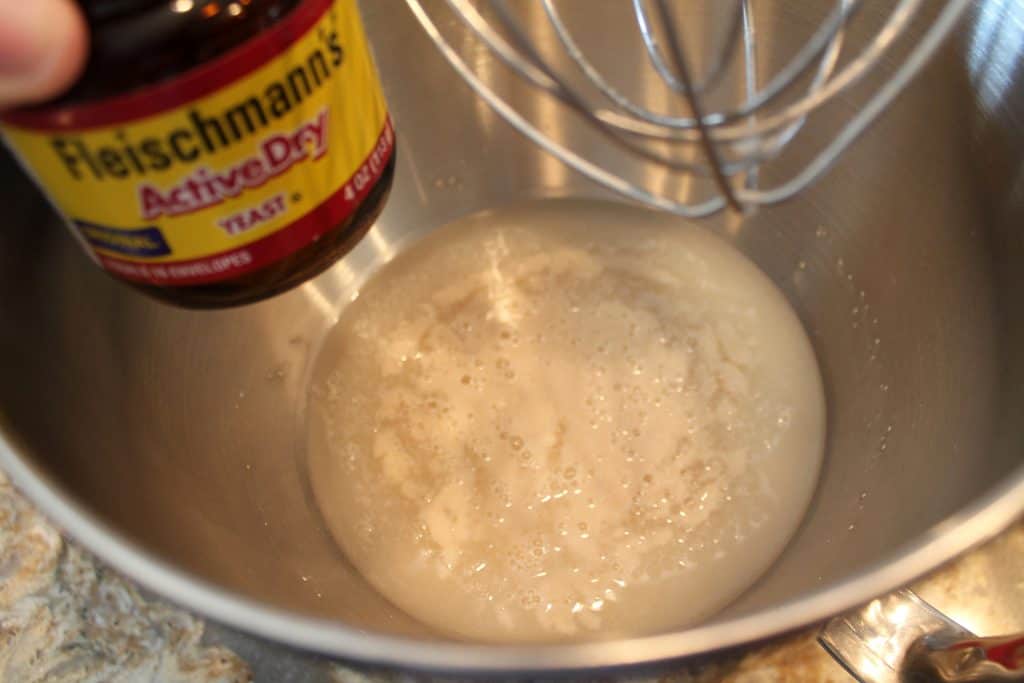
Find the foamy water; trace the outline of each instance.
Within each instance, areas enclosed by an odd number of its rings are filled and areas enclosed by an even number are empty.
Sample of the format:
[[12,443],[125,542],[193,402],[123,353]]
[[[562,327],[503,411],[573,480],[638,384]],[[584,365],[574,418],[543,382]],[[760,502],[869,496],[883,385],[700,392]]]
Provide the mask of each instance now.
[[778,289],[742,255],[705,231],[650,212],[599,202],[534,203],[445,227],[404,253],[372,278],[329,337],[318,364],[310,402],[310,474],[319,509],[346,555],[387,598],[421,621],[461,637],[492,641],[578,640],[657,632],[702,620],[734,599],[770,565],[796,529],[811,497],[822,457],[825,411],[819,371],[804,330]]

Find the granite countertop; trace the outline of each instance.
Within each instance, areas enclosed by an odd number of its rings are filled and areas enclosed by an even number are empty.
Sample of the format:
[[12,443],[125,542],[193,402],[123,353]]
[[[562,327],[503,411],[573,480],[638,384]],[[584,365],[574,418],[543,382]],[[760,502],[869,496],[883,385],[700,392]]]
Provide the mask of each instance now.
[[[281,682],[314,680],[341,683],[432,683],[437,679],[406,674],[359,671],[240,636],[227,636],[215,626],[207,627],[201,619],[143,595],[136,587],[59,534],[0,474],[0,636],[0,683],[98,683],[143,681],[165,683],[240,683],[251,680]],[[1024,522],[1019,522],[994,540],[912,586],[919,595],[980,636],[1024,631],[1024,532]],[[726,659],[649,678],[615,679],[635,683],[755,683],[781,681],[848,682],[853,679],[817,645],[815,628]]]

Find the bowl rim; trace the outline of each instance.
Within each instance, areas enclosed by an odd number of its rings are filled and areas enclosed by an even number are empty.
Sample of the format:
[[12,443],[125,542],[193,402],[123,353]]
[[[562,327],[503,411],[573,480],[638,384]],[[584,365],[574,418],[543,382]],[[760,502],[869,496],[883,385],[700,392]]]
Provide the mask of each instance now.
[[644,666],[701,655],[769,639],[811,625],[897,589],[1001,532],[1024,512],[1024,464],[971,503],[855,575],[778,606],[668,634],[574,644],[508,646],[454,642],[440,642],[368,632],[327,619],[311,617],[261,603],[188,574],[134,544],[62,492],[54,482],[19,453],[12,440],[0,426],[0,465],[18,489],[61,529],[109,565],[156,594],[199,615],[264,639],[364,664],[456,674],[538,673],[579,673],[601,669]]

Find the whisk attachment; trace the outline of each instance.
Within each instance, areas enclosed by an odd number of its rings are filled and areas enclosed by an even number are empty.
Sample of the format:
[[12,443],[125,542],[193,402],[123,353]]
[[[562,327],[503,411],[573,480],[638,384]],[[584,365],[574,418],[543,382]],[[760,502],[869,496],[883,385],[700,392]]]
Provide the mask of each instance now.
[[[586,53],[556,0],[530,0],[529,9],[541,12],[544,20],[525,22],[505,0],[451,0],[427,4],[426,0],[406,0],[415,17],[452,67],[486,103],[528,139],[589,178],[631,199],[690,218],[708,217],[728,207],[742,212],[788,200],[826,173],[931,58],[971,4],[971,0],[944,0],[937,12],[928,0],[898,0],[878,28],[855,52],[846,45],[848,28],[863,6],[862,0],[837,0],[804,43],[783,66],[764,78],[757,53],[761,28],[751,0],[735,0],[727,4],[728,17],[723,35],[713,47],[702,75],[696,75],[675,10],[681,5],[671,0],[630,0],[630,12],[650,68],[671,111],[657,111],[613,82]],[[657,173],[628,174],[603,166],[596,154],[555,138],[516,107],[480,69],[479,48],[483,47],[513,75],[580,116],[607,141]],[[870,75],[914,23],[925,24],[900,62],[851,115],[804,162],[785,164],[784,174],[771,168],[816,111]],[[440,17],[455,17],[464,28],[456,42],[440,29]],[[727,74],[737,74],[738,94],[719,106],[710,106],[726,93]],[[608,26],[604,42],[614,51],[618,26]],[[474,60],[463,56],[472,48]]]

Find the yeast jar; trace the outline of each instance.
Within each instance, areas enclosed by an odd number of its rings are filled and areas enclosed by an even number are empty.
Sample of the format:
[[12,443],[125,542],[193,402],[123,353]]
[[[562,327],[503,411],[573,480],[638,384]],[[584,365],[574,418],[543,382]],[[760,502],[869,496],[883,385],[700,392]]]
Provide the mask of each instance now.
[[211,308],[252,302],[277,294],[318,274],[347,252],[369,229],[386,199],[394,169],[394,132],[354,0],[82,0],[81,5],[91,32],[91,51],[82,78],[60,100],[3,115],[4,139],[62,214],[75,237],[97,264],[111,275],[157,298],[188,307]]

